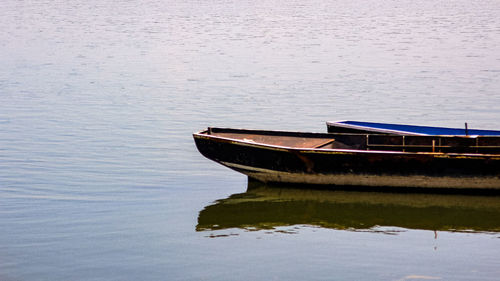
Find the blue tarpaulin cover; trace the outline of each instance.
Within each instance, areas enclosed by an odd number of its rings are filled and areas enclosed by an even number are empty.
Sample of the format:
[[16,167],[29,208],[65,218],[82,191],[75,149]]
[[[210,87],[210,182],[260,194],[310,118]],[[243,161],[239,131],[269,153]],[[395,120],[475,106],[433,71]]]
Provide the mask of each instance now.
[[404,132],[426,135],[470,135],[493,136],[500,136],[500,131],[496,130],[490,130],[468,129],[466,134],[466,128],[458,128],[434,127],[428,126],[406,125],[399,124],[377,123],[373,122],[351,121],[341,121],[339,122],[330,122],[333,123],[351,125],[361,127],[365,127],[362,129],[378,129],[396,131],[403,133]]

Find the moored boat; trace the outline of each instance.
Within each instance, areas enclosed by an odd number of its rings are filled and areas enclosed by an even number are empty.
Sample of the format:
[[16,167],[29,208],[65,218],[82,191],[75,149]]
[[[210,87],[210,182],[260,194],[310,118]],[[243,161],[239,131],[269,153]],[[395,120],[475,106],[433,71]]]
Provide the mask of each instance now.
[[264,182],[302,184],[387,187],[492,189],[500,189],[500,137],[419,136],[397,135],[322,133],[311,133],[214,128],[209,129],[193,134],[197,148],[204,156],[225,166],[242,173],[253,179]]
[[333,133],[367,133],[407,135],[436,135],[459,136],[500,136],[500,131],[494,130],[471,129],[465,124],[464,128],[432,127],[434,126],[405,125],[401,124],[381,123],[357,121],[326,121],[328,132]]

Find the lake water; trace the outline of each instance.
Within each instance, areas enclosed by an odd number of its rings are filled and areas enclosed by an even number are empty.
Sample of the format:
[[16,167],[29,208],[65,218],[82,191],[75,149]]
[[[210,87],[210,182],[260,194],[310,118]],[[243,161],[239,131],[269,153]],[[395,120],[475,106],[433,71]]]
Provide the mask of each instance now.
[[500,276],[500,197],[307,191],[247,184],[246,177],[207,160],[197,152],[190,134],[209,126],[325,132],[327,120],[358,120],[462,127],[466,121],[470,128],[498,129],[500,114],[500,1],[436,0],[231,1],[154,0],[134,1],[65,1],[3,0],[0,15],[0,281],[59,280],[497,280]]

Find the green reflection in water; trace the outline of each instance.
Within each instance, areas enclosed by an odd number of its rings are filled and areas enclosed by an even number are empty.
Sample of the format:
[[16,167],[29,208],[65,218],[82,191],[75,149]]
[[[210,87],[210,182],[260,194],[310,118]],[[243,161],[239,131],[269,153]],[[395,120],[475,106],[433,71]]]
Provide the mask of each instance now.
[[360,230],[377,231],[376,228],[386,226],[413,229],[449,231],[500,232],[500,196],[455,195],[445,194],[366,192],[301,189],[284,187],[270,186],[250,181],[246,193],[232,195],[228,198],[219,200],[212,205],[207,206],[199,213],[197,231],[216,230],[231,228],[240,228],[250,230],[272,229],[279,226],[308,225],[344,230]]

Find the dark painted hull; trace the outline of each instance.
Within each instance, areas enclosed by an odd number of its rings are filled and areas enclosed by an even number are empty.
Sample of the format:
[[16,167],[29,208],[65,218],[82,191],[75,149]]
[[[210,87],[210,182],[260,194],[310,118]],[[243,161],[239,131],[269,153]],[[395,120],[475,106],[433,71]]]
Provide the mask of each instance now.
[[486,154],[440,153],[424,152],[418,153],[394,151],[375,151],[344,149],[310,149],[275,146],[241,141],[233,139],[217,137],[202,132],[194,135],[197,148],[206,157],[252,178],[264,182],[352,186],[440,188],[463,188],[500,189],[500,155]]

